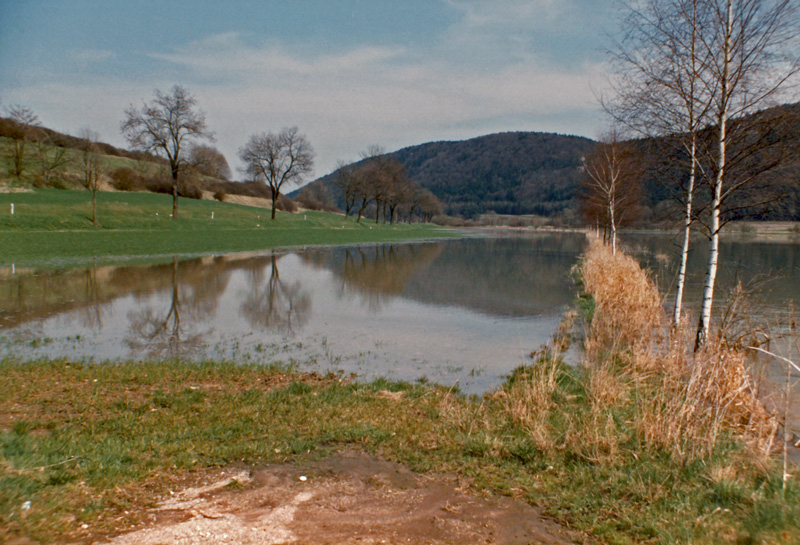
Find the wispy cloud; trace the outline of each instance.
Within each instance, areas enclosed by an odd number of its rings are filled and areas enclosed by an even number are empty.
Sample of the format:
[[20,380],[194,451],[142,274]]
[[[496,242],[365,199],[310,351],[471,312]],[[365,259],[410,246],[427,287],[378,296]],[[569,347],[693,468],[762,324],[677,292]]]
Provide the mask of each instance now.
[[[561,70],[525,59],[503,56],[495,62],[476,66],[453,61],[450,55],[451,42],[443,41],[441,49],[427,54],[405,47],[362,46],[332,53],[293,51],[280,44],[251,44],[235,32],[208,37],[154,57],[181,67],[197,78],[197,92],[206,98],[204,108],[224,114],[219,121],[222,125],[235,126],[242,140],[251,132],[274,129],[281,125],[296,124],[308,133],[320,152],[318,163],[322,171],[330,169],[346,142],[352,149],[350,156],[369,143],[378,142],[388,147],[422,142],[426,136],[439,134],[441,138],[461,137],[465,128],[490,132],[504,129],[503,124],[513,117],[531,130],[553,127],[537,127],[533,119],[566,109],[587,108],[593,100],[591,85],[599,81],[598,66],[583,66],[578,70]],[[235,132],[229,128],[221,128],[223,132]]]
[[[196,97],[217,137],[217,145],[235,166],[237,151],[250,134],[295,124],[306,133],[317,151],[317,174],[326,174],[338,159],[356,159],[358,151],[375,142],[390,150],[431,140],[466,138],[506,130],[543,130],[593,135],[596,108],[593,90],[603,87],[602,65],[579,51],[571,53],[576,62],[558,63],[551,47],[541,45],[543,35],[576,22],[563,20],[574,3],[589,0],[446,0],[459,17],[424,46],[414,43],[361,43],[320,48],[309,45],[267,40],[246,32],[217,33],[143,54],[134,51],[114,53],[100,48],[72,51],[74,61],[87,67],[14,90],[36,109],[44,121],[71,131],[89,125],[113,143],[124,144],[118,130],[125,106],[150,99],[155,88],[166,90],[175,83],[185,85]],[[92,70],[95,65],[129,62],[136,60],[137,71]]]
[[99,49],[80,49],[71,51],[71,58],[77,62],[84,65],[88,64],[104,62],[114,58],[116,54],[109,50]]

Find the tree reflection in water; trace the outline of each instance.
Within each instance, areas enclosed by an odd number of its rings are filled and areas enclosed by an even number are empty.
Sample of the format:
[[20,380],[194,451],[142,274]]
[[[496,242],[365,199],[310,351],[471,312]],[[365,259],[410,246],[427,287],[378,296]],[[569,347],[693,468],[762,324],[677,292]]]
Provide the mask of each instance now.
[[98,275],[98,270],[97,263],[95,258],[93,265],[85,271],[85,291],[88,304],[81,309],[81,320],[84,326],[94,329],[102,328],[103,322],[104,306],[101,302],[102,298],[101,293],[101,287]]
[[387,244],[372,246],[347,247],[334,250],[322,250],[300,254],[306,263],[329,269],[340,278],[339,297],[346,299],[353,295],[360,296],[371,312],[379,312],[390,300],[403,294],[410,281],[433,263],[442,251],[442,243],[426,243],[422,244]]
[[307,323],[311,314],[311,297],[298,280],[291,283],[281,281],[277,264],[280,257],[274,253],[270,256],[271,272],[267,282],[263,283],[263,267],[251,272],[250,279],[252,287],[245,296],[241,309],[243,315],[253,329],[263,329],[284,334],[294,335],[296,328],[300,328]]
[[135,351],[144,351],[149,358],[166,357],[177,359],[190,354],[202,344],[203,334],[198,332],[184,334],[184,325],[181,320],[182,315],[179,279],[179,262],[177,256],[174,256],[172,266],[172,295],[169,307],[165,316],[151,307],[145,307],[140,310],[129,313],[130,327],[127,342],[130,348]]

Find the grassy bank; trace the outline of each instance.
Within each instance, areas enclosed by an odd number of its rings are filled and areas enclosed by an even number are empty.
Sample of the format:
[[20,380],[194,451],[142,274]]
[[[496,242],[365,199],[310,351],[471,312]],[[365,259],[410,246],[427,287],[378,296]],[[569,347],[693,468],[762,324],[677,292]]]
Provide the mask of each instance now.
[[219,466],[295,462],[349,448],[376,453],[424,472],[456,472],[476,490],[512,495],[540,505],[553,517],[606,543],[702,543],[795,542],[800,540],[800,490],[793,478],[783,483],[780,470],[768,455],[770,438],[775,439],[775,420],[741,387],[747,378],[737,352],[718,346],[693,359],[668,333],[656,290],[632,259],[612,257],[595,245],[583,263],[580,275],[586,292],[580,306],[585,315],[586,362],[577,370],[564,365],[558,356],[573,329],[568,319],[548,351],[541,352],[531,366],[519,369],[500,389],[477,400],[437,386],[380,382],[360,384],[338,376],[297,375],[288,370],[223,363],[125,363],[117,365],[84,365],[73,362],[0,361],[0,536],[24,535],[41,541],[60,541],[78,536],[105,535],[131,526],[183,477]]
[[[0,193],[0,264],[24,264],[43,261],[54,262],[93,257],[188,254],[201,254],[259,250],[290,246],[348,244],[452,236],[452,232],[427,224],[412,224],[377,225],[367,219],[358,224],[351,218],[346,221],[342,215],[311,211],[292,214],[279,212],[275,221],[270,221],[268,209],[204,200],[181,199],[178,220],[170,218],[172,203],[172,196],[146,193],[98,193],[98,219],[101,227],[92,227],[89,192],[60,190],[37,190],[29,193]],[[13,202],[14,214],[9,213]]]

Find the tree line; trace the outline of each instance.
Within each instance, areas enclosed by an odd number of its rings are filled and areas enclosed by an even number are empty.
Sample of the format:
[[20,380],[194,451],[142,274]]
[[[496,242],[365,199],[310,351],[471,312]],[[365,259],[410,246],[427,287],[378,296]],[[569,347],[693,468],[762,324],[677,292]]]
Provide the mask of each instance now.
[[374,144],[362,153],[362,162],[349,165],[340,162],[336,171],[333,184],[343,198],[345,216],[356,215],[356,222],[360,222],[365,213],[373,212],[375,224],[382,220],[389,223],[405,218],[410,224],[416,216],[430,222],[434,216],[444,213],[442,204],[430,190],[419,186],[408,177],[406,168],[396,159],[386,154],[382,148]]

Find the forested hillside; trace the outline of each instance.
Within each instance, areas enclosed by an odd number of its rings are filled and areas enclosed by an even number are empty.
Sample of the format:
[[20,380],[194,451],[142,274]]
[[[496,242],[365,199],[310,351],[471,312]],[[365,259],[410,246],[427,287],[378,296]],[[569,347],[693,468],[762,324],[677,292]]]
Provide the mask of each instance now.
[[[405,166],[409,178],[419,186],[430,190],[444,205],[445,213],[470,218],[491,211],[501,214],[531,214],[558,219],[562,223],[574,224],[581,221],[580,184],[582,173],[582,158],[588,154],[594,142],[586,138],[534,132],[509,132],[484,136],[464,141],[427,143],[398,150],[386,155]],[[741,124],[746,134],[729,151],[729,176],[736,184],[754,174],[757,179],[747,183],[747,191],[737,191],[729,201],[724,214],[727,219],[786,220],[800,221],[800,103],[780,106],[754,115]],[[633,144],[642,163],[642,198],[628,223],[644,225],[679,218],[681,186],[687,176],[685,152],[678,136],[658,139],[637,139]],[[704,167],[707,175],[714,175],[705,165],[713,164],[713,128],[702,131],[700,141],[705,146]],[[331,191],[340,208],[344,208],[334,172],[316,181],[324,183]],[[707,186],[700,179],[695,199],[701,212],[707,200]],[[739,122],[733,121],[730,130],[737,131]]]
[[[545,216],[564,215],[574,216],[577,212],[576,191],[580,175],[581,159],[594,142],[586,138],[545,133],[523,132],[509,132],[484,136],[464,141],[427,143],[402,149],[387,155],[405,165],[409,177],[418,185],[432,191],[444,203],[446,213],[468,217],[491,211],[503,214],[536,214]],[[335,177],[333,173],[317,180],[332,188]]]

